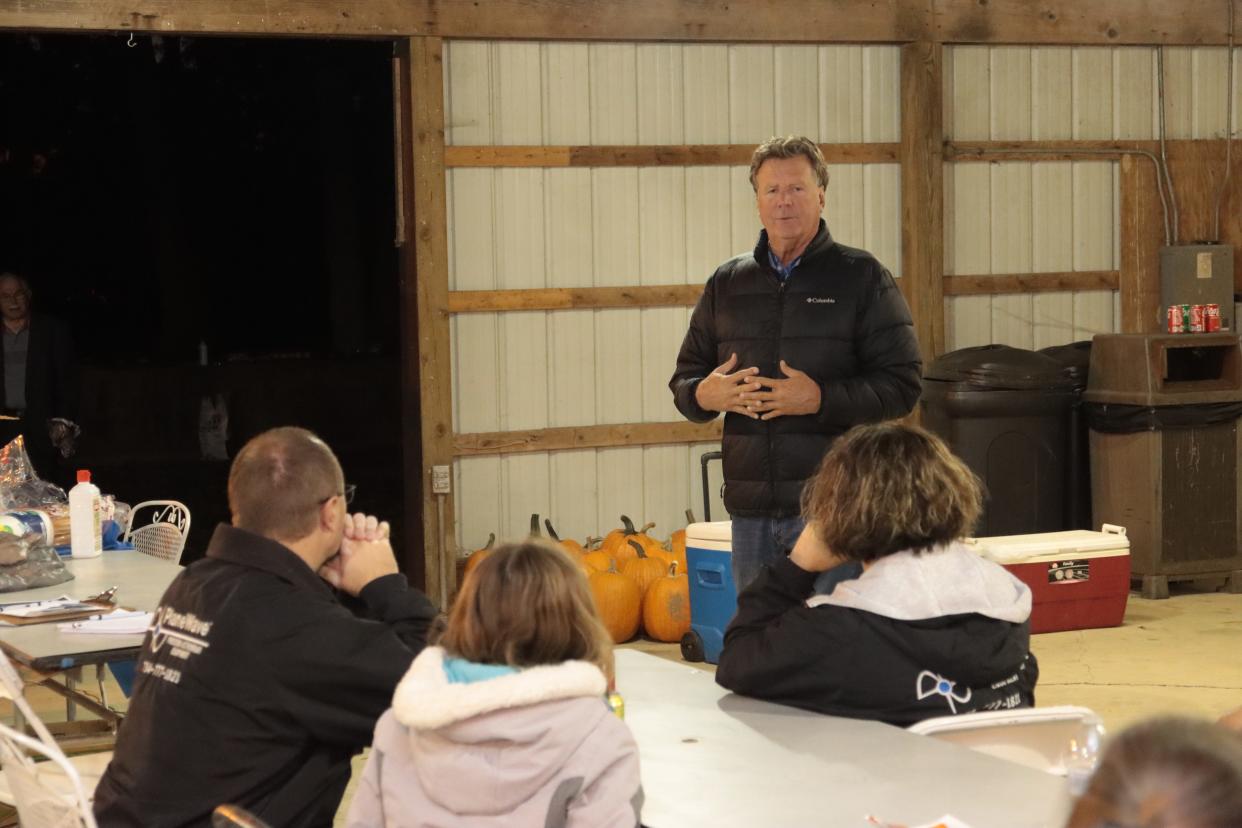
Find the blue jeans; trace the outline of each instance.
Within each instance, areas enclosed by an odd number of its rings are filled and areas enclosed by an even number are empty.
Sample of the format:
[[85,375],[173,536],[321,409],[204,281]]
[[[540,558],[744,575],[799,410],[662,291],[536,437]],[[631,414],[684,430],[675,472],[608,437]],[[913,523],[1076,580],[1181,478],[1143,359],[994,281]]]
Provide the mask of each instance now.
[[[793,547],[805,524],[800,516],[782,518],[752,517],[733,517],[732,522],[732,568],[735,585],[738,593],[742,592],[758,575],[764,566],[769,565],[788,553]],[[859,577],[863,571],[861,565],[854,562],[846,563],[820,574],[815,581],[815,594],[830,594],[838,583]]]

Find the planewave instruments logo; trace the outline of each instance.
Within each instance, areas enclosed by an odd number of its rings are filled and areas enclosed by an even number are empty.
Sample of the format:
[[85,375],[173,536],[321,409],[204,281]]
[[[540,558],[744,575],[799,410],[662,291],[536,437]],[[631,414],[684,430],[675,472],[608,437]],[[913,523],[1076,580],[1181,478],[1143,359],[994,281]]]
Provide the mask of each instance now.
[[181,613],[169,607],[159,607],[153,617],[153,622],[149,629],[151,633],[151,652],[156,655],[168,646],[170,655],[184,660],[190,656],[199,654],[210,646],[207,638],[212,626],[212,622],[202,620],[192,613]]

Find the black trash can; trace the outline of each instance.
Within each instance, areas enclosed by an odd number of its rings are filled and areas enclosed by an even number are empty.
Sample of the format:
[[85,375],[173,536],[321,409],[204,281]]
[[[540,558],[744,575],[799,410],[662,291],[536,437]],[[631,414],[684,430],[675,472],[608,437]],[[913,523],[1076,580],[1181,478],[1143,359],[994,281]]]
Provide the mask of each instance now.
[[926,370],[920,402],[923,425],[943,438],[952,450],[979,476],[986,488],[984,511],[974,533],[981,536],[1010,535],[1064,530],[1067,524],[1065,494],[1068,466],[1070,412],[1077,398],[1074,382],[1060,362],[1042,353],[1000,345],[990,345],[951,351],[932,362]]
[[1073,383],[1075,398],[1070,410],[1065,498],[1065,529],[1094,529],[1091,507],[1091,484],[1088,422],[1082,399],[1088,380],[1092,341],[1086,340],[1040,349],[1039,353],[1047,355],[1063,366],[1063,371]]

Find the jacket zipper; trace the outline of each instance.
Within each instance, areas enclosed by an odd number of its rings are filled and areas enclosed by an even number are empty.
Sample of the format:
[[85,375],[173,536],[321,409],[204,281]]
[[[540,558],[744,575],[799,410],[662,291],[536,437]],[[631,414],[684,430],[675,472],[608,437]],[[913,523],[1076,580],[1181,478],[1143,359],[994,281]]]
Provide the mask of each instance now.
[[[776,454],[774,444],[772,420],[765,422],[767,429],[770,492],[772,499],[772,509],[780,509],[775,472]],[[783,334],[783,316],[785,288],[789,278],[792,278],[792,273],[783,279],[778,276],[778,306],[777,329],[775,342],[777,349],[777,361],[773,367],[773,377],[777,378],[779,371],[781,338]]]

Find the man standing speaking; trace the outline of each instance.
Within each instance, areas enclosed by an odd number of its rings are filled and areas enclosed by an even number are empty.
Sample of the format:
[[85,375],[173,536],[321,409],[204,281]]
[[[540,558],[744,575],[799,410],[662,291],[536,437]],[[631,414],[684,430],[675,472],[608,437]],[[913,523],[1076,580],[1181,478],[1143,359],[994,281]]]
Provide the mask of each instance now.
[[750,177],[763,230],[753,251],[727,260],[712,274],[694,311],[670,383],[678,409],[691,421],[705,422],[724,412],[723,458],[726,508],[732,517],[733,579],[739,592],[770,562],[792,547],[803,526],[800,516],[800,493],[835,437],[857,424],[901,417],[912,411],[920,392],[921,361],[909,310],[890,272],[869,253],[834,242],[822,217],[829,174],[819,147],[807,137],[791,136],[766,140],[752,155]]

